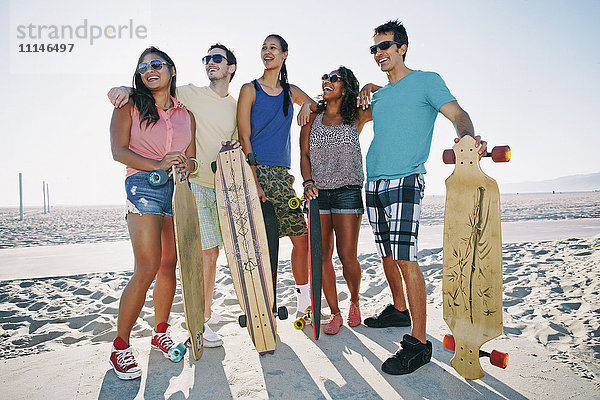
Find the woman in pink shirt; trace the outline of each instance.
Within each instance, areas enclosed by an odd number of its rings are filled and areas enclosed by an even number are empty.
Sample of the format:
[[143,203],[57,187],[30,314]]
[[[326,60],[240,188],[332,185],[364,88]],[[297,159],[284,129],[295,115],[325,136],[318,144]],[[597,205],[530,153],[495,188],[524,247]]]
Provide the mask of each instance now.
[[135,259],[134,273],[121,295],[117,325],[117,336],[114,341],[109,363],[120,379],[134,379],[142,376],[129,343],[130,333],[145,302],[147,291],[156,277],[153,294],[155,317],[151,346],[167,356],[168,351],[174,344],[168,333],[168,321],[176,287],[176,254],[172,207],[173,181],[169,180],[162,186],[151,186],[148,179],[152,170],[168,170],[172,167],[179,172],[172,175],[186,178],[195,167],[195,124],[193,116],[175,97],[176,71],[174,63],[168,55],[153,47],[145,49],[139,58],[133,80],[133,92],[127,105],[114,109],[110,126],[112,155],[115,160],[126,165],[127,173],[125,184],[127,195],[127,222]]

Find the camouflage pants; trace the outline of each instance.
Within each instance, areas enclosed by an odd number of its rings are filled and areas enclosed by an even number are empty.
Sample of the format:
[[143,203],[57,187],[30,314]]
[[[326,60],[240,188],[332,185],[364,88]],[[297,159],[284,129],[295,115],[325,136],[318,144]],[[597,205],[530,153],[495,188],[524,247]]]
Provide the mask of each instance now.
[[273,203],[279,226],[279,237],[294,236],[302,236],[308,234],[306,222],[300,208],[292,210],[288,205],[289,198],[297,197],[293,188],[294,178],[288,171],[287,167],[266,165],[256,165],[256,171],[259,183],[269,200]]

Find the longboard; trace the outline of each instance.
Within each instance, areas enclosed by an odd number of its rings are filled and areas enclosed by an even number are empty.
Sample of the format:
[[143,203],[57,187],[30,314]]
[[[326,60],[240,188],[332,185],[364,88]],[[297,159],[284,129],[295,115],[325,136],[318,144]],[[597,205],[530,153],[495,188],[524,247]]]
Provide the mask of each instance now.
[[321,303],[322,283],[322,242],[320,216],[318,199],[307,200],[308,213],[309,247],[310,275],[311,299],[311,316],[315,340],[318,340],[320,333]]
[[[199,224],[195,199],[187,180],[181,181],[178,174],[174,174],[175,185],[172,201],[173,205],[174,225],[180,277],[186,324],[189,335],[189,345],[192,349],[194,361],[202,357],[203,349],[203,340],[204,312],[205,302],[204,295],[203,264]],[[179,361],[185,352],[185,347],[179,345],[173,349],[176,354],[169,354],[172,361]]]
[[[470,136],[465,136],[443,155],[444,163],[456,163],[453,173],[446,180],[446,195],[443,244],[443,278],[442,282],[443,302],[443,317],[452,333],[452,340],[444,340],[447,348],[454,347],[455,354],[451,361],[452,365],[459,374],[468,379],[477,379],[485,375],[479,361],[481,345],[502,334],[502,247],[499,192],[496,181],[484,174],[480,168],[478,150],[475,146],[475,140]],[[501,145],[488,154],[496,161],[508,161],[510,157],[510,147]]]
[[253,173],[240,148],[234,148],[227,143],[219,152],[214,169],[215,173],[215,187],[219,216],[225,251],[238,301],[244,314],[239,319],[240,325],[246,327],[257,351],[262,355],[275,352],[277,328],[274,311],[274,292],[272,271],[265,223]]

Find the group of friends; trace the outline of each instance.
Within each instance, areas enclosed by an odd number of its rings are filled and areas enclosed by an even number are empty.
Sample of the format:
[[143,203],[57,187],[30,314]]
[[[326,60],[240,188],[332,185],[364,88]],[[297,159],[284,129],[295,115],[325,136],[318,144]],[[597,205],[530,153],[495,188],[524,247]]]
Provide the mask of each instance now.
[[476,136],[469,116],[459,105],[437,73],[409,69],[405,63],[409,40],[404,26],[395,19],[375,28],[370,53],[389,81],[384,87],[369,83],[360,90],[358,80],[349,68],[342,66],[322,76],[322,93],[318,103],[287,79],[288,44],[280,35],[272,34],[265,38],[260,53],[264,68],[263,76],[243,85],[237,101],[229,94],[229,85],[237,70],[237,59],[231,50],[222,44],[213,44],[202,59],[210,86],[176,85],[176,65],[166,53],[152,46],[144,50],[138,60],[131,87],[113,87],[107,95],[115,107],[110,125],[112,157],[126,166],[127,223],[135,259],[134,273],[121,295],[116,333],[109,361],[119,379],[135,379],[142,375],[129,342],[130,334],[154,279],[153,299],[155,314],[151,346],[165,355],[175,345],[169,334],[169,316],[176,288],[176,255],[172,207],[173,181],[158,187],[149,185],[148,176],[155,169],[172,169],[189,181],[196,200],[200,224],[205,288],[205,347],[222,346],[222,340],[209,326],[224,319],[211,309],[219,250],[222,246],[214,185],[214,175],[210,166],[225,141],[232,141],[246,153],[256,153],[257,163],[252,169],[261,201],[271,200],[275,208],[281,237],[289,237],[292,243],[291,264],[296,287],[298,313],[311,304],[308,280],[308,231],[302,211],[288,207],[288,200],[296,196],[293,187],[294,177],[289,173],[292,147],[290,136],[294,104],[301,107],[296,120],[300,126],[300,163],[305,198],[318,198],[323,242],[323,291],[331,312],[322,330],[327,334],[337,334],[344,322],[338,302],[335,273],[332,258],[335,245],[351,298],[346,323],[352,327],[362,324],[359,300],[361,268],[357,258],[358,237],[363,210],[362,188],[365,180],[359,136],[366,122],[373,121],[374,136],[366,156],[366,209],[393,301],[377,315],[364,320],[365,326],[374,327],[411,326],[411,334],[404,334],[400,349],[383,363],[382,370],[390,374],[408,374],[431,360],[432,346],[426,337],[426,291],[424,278],[417,261],[417,243],[421,205],[424,192],[424,164],[429,155],[434,125],[439,112],[454,124],[457,136],[474,135],[481,155],[486,152],[486,142]]

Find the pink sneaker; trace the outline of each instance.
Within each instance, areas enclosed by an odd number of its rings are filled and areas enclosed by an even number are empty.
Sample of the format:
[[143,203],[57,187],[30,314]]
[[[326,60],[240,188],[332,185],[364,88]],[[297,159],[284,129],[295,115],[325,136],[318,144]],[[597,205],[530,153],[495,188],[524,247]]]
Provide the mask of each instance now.
[[343,324],[343,319],[340,314],[336,314],[331,316],[331,318],[327,324],[323,329],[324,333],[331,335],[336,334],[338,333],[340,328]]
[[[119,378],[123,380],[129,380],[138,378],[142,375],[142,371],[136,362],[132,347],[127,345],[122,339],[116,338],[113,344],[109,362],[117,376]],[[119,350],[115,347],[115,342],[118,347],[128,346],[126,348]]]
[[360,325],[361,323],[361,315],[360,311],[359,306],[351,302],[348,317],[347,322],[350,327],[354,327]]
[[151,342],[151,347],[162,352],[163,356],[169,359],[168,352],[175,344],[170,336],[169,330],[170,326],[168,323],[160,323],[154,331],[153,329],[153,334]]

